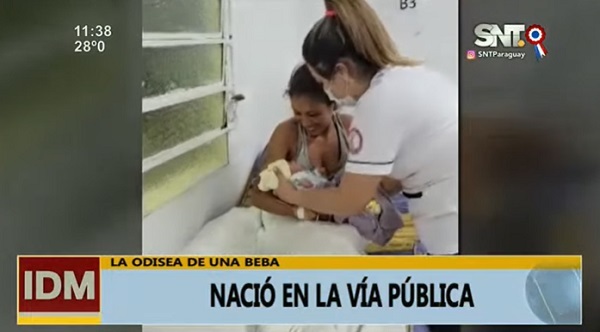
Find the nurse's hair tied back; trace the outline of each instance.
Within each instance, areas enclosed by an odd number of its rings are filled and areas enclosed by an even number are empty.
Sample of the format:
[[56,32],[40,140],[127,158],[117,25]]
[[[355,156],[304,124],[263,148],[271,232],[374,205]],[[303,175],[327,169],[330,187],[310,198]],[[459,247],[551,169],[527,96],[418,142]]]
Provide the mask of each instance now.
[[416,65],[417,62],[400,55],[392,39],[372,7],[364,0],[325,0],[326,12],[325,16],[316,22],[304,39],[302,50],[305,61],[309,64],[322,76],[328,79],[333,75],[335,66],[343,57],[351,60],[366,72],[373,73],[389,65],[409,66]]

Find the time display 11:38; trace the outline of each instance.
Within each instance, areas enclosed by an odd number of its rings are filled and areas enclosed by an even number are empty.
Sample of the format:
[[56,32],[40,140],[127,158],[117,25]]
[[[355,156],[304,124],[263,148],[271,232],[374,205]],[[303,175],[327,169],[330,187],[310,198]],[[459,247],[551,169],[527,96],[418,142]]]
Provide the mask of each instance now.
[[[74,28],[77,37],[86,38],[109,38],[112,34],[112,27],[109,25],[98,25],[94,26],[82,25],[78,25]],[[104,52],[106,46],[104,40],[96,40],[93,39],[89,40],[79,40],[75,41],[75,47],[74,51],[77,53],[88,53],[94,51],[100,52],[100,53]]]
[[110,37],[112,34],[112,29],[110,25],[106,25],[102,26],[103,25],[91,26],[86,25],[80,26],[82,25],[77,25],[74,29],[76,33],[77,37]]

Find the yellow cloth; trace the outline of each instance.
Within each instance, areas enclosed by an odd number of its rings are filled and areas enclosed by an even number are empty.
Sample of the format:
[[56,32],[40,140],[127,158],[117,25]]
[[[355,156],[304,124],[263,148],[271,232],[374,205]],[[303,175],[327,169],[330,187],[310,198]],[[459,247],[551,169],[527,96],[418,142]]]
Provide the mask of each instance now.
[[266,169],[259,174],[260,180],[259,179],[258,189],[264,192],[273,190],[278,187],[278,179],[275,173],[275,170],[279,170],[285,178],[290,178],[292,174],[289,164],[286,160],[280,159],[268,165]]

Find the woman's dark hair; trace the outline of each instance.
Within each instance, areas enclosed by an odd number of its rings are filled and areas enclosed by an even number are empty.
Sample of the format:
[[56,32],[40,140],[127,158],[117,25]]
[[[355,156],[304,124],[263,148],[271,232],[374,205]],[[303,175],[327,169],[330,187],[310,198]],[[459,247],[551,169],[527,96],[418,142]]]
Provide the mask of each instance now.
[[350,60],[366,75],[372,75],[379,70],[389,65],[412,66],[419,63],[404,57],[399,54],[393,41],[375,12],[364,0],[325,0],[327,14],[315,24],[304,39],[302,50],[305,61],[313,67],[323,78],[330,79],[334,72],[335,65],[342,59]]
[[330,105],[334,103],[324,91],[323,86],[312,76],[308,67],[306,64],[302,64],[294,70],[291,76],[286,93],[290,97],[302,96],[311,98],[312,100]]

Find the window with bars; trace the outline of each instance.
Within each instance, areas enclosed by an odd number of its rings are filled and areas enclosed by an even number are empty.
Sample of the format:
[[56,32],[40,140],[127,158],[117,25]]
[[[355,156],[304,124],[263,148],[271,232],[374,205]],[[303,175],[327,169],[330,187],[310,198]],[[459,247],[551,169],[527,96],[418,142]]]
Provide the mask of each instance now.
[[227,134],[230,129],[227,119],[227,110],[231,96],[231,50],[229,26],[230,8],[228,0],[143,0],[143,110],[143,213],[147,215],[184,192],[204,177],[229,163]]

